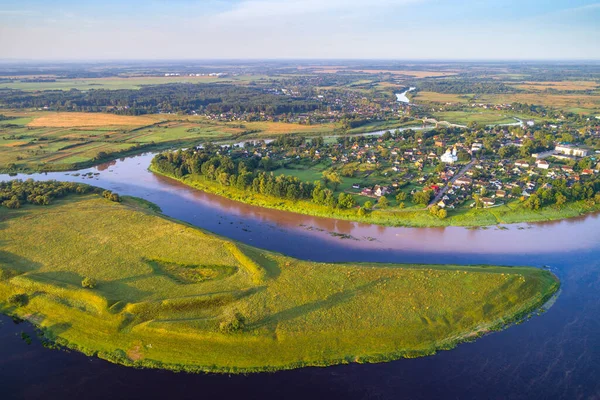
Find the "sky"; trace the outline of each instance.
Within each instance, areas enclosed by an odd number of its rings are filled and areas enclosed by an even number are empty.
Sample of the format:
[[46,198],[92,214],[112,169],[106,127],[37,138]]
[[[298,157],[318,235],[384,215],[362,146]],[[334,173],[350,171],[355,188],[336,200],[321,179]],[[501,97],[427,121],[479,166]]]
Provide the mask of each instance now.
[[592,0],[348,0],[86,0],[0,0],[0,60],[89,60],[166,59],[170,60],[235,59],[340,59],[449,60],[600,60],[600,2]]

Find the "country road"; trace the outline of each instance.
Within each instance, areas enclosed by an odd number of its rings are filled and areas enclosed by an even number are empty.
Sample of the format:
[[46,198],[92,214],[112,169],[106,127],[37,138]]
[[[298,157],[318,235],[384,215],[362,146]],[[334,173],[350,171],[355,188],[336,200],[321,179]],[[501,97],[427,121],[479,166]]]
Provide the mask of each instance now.
[[438,203],[448,190],[452,183],[453,183],[458,179],[462,177],[467,171],[471,169],[476,160],[473,157],[472,160],[466,165],[454,176],[450,180],[439,192],[429,204],[426,208],[429,208]]

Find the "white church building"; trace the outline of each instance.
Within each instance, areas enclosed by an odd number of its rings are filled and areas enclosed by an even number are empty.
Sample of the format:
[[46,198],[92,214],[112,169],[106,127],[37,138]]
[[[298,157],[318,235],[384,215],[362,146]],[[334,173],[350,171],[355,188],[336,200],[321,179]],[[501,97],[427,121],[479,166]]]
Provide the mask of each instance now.
[[457,152],[456,146],[452,148],[448,148],[446,152],[441,156],[441,161],[444,163],[449,164],[453,164],[458,161]]

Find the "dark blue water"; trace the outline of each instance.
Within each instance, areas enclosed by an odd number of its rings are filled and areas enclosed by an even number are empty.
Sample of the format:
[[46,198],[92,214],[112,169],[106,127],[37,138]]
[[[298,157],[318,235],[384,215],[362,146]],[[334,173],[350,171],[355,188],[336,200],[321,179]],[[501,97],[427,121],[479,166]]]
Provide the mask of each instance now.
[[[298,216],[240,205],[202,194],[144,172],[148,160],[139,156],[108,167],[96,179],[83,179],[88,183],[149,199],[160,205],[167,214],[228,237],[297,257],[323,261],[359,261],[488,264],[549,266],[562,281],[562,292],[555,304],[544,314],[521,324],[431,357],[369,365],[349,365],[240,376],[179,374],[165,371],[138,370],[115,365],[77,353],[44,349],[28,324],[14,324],[10,318],[0,316],[0,398],[61,399],[76,396],[82,398],[250,398],[318,399],[322,398],[439,399],[598,399],[600,394],[600,220],[596,216],[550,224],[510,226],[506,229],[468,230],[460,228],[434,229],[386,228]],[[72,175],[50,174],[44,178],[83,180]],[[21,339],[22,330],[35,338],[30,346]],[[342,239],[332,236],[331,232],[347,233],[355,239]]]

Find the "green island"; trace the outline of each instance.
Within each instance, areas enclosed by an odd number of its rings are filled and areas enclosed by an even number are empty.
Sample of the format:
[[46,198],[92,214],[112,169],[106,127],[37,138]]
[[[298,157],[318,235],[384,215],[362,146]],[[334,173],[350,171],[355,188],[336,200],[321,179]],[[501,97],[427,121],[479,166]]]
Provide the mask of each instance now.
[[2,205],[0,209],[0,311],[35,324],[43,340],[127,366],[171,369],[175,371],[244,373],[356,362],[377,362],[430,355],[522,320],[537,310],[558,291],[559,280],[547,270],[525,267],[433,265],[337,264],[302,261],[232,241],[163,216],[147,202],[76,183],[20,181],[0,182]]

